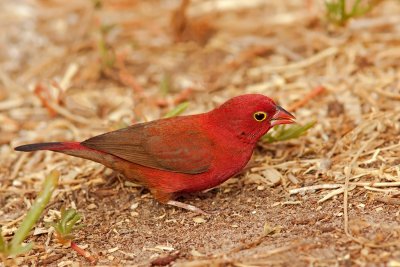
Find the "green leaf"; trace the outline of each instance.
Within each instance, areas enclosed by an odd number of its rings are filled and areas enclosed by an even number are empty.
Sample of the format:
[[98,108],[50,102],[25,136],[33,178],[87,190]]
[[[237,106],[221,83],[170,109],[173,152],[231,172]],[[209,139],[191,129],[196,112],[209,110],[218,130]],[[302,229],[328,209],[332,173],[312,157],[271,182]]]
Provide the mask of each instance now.
[[76,213],[69,221],[66,225],[66,231],[67,233],[71,233],[72,231],[76,229],[77,225],[75,225],[81,218],[80,214],[78,214]]
[[189,102],[183,102],[177,106],[172,110],[167,113],[164,117],[164,118],[168,118],[177,116],[184,112],[188,107],[189,106]]
[[326,0],[325,2],[326,12],[326,16],[329,21],[337,25],[342,26],[346,24],[349,19],[365,15],[375,7],[380,1],[355,0],[352,5],[349,12],[347,12],[346,6],[346,0]]
[[84,226],[75,224],[83,217],[74,209],[70,209],[66,210],[63,206],[61,209],[61,218],[56,222],[49,223],[48,225],[53,226],[55,230],[60,237],[65,240],[72,240],[74,237],[71,233],[76,230]]
[[316,124],[316,120],[311,122],[307,123],[304,125],[296,124],[288,126],[283,125],[275,127],[272,132],[268,133],[262,137],[262,141],[264,141],[268,143],[272,143],[278,141],[283,141],[291,139],[297,138],[305,134],[311,128]]
[[11,256],[20,254],[25,253],[33,247],[33,243],[22,245],[22,243],[28,235],[30,231],[34,225],[40,217],[43,211],[50,200],[51,196],[53,192],[57,186],[59,177],[59,173],[56,171],[52,171],[45,179],[43,183],[42,188],[34,202],[13,237],[10,243],[11,244],[7,244],[1,236],[0,241],[0,251],[1,251],[8,256]]

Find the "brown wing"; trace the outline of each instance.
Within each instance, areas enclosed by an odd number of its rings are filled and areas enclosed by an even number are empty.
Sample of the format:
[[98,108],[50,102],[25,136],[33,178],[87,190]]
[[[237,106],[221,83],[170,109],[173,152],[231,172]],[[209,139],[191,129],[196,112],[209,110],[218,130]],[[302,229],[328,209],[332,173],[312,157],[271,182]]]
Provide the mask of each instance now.
[[214,143],[200,129],[197,122],[189,117],[177,117],[153,122],[137,124],[129,127],[90,138],[81,144],[85,146],[97,150],[108,153],[126,160],[140,165],[157,169],[190,174],[196,174],[205,172],[209,169],[213,158],[212,154]]

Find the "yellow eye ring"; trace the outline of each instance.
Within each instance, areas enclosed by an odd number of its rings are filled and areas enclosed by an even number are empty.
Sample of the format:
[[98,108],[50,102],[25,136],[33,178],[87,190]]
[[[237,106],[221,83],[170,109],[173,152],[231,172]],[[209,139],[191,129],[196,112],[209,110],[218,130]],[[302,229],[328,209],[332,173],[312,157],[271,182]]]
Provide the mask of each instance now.
[[264,121],[267,117],[267,113],[266,112],[258,111],[259,112],[255,112],[253,115],[254,119],[259,122],[260,122]]

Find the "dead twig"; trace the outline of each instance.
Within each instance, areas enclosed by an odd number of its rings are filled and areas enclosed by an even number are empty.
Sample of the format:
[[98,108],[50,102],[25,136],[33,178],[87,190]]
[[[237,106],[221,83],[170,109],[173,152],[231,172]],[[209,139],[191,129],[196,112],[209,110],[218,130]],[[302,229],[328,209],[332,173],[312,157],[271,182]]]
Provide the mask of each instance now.
[[[317,202],[319,203],[326,202],[324,201],[328,200],[333,197],[337,195],[341,194],[345,192],[345,188],[344,186],[342,187],[332,191],[326,195],[321,199]],[[348,191],[350,191],[354,189],[355,187],[356,186],[352,186],[348,188]]]
[[310,92],[300,100],[294,103],[290,106],[288,108],[289,111],[294,111],[302,107],[308,103],[308,102],[324,92],[325,90],[326,89],[322,86],[317,86]]
[[321,61],[325,59],[326,58],[333,56],[339,52],[339,49],[336,47],[330,47],[308,58],[301,61],[281,66],[265,66],[253,68],[248,71],[249,76],[253,77],[263,75],[270,73],[279,72],[291,71],[299,69],[308,67]]
[[376,200],[376,201],[388,204],[396,205],[400,205],[400,200],[399,198],[395,198],[388,196],[384,197],[375,197],[374,200]]
[[[307,192],[308,191],[313,191],[323,189],[334,189],[345,186],[342,184],[321,184],[317,185],[309,186],[288,190],[290,195],[297,194],[303,194]],[[349,185],[351,185],[371,188],[376,187],[398,187],[400,186],[400,182],[350,182]]]
[[319,184],[321,185],[316,185],[303,187],[289,190],[289,194],[291,195],[301,193],[299,194],[303,194],[308,191],[313,191],[323,189],[335,189],[341,187],[343,187],[343,184]]

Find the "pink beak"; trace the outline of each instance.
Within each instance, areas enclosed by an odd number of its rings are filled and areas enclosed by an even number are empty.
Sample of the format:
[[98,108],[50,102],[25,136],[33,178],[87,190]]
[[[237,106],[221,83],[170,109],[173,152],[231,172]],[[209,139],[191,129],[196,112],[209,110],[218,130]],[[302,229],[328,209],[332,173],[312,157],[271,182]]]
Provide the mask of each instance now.
[[295,123],[295,117],[289,112],[280,106],[276,106],[276,110],[277,108],[275,115],[272,117],[271,122],[271,126],[273,126],[283,124],[290,124]]

